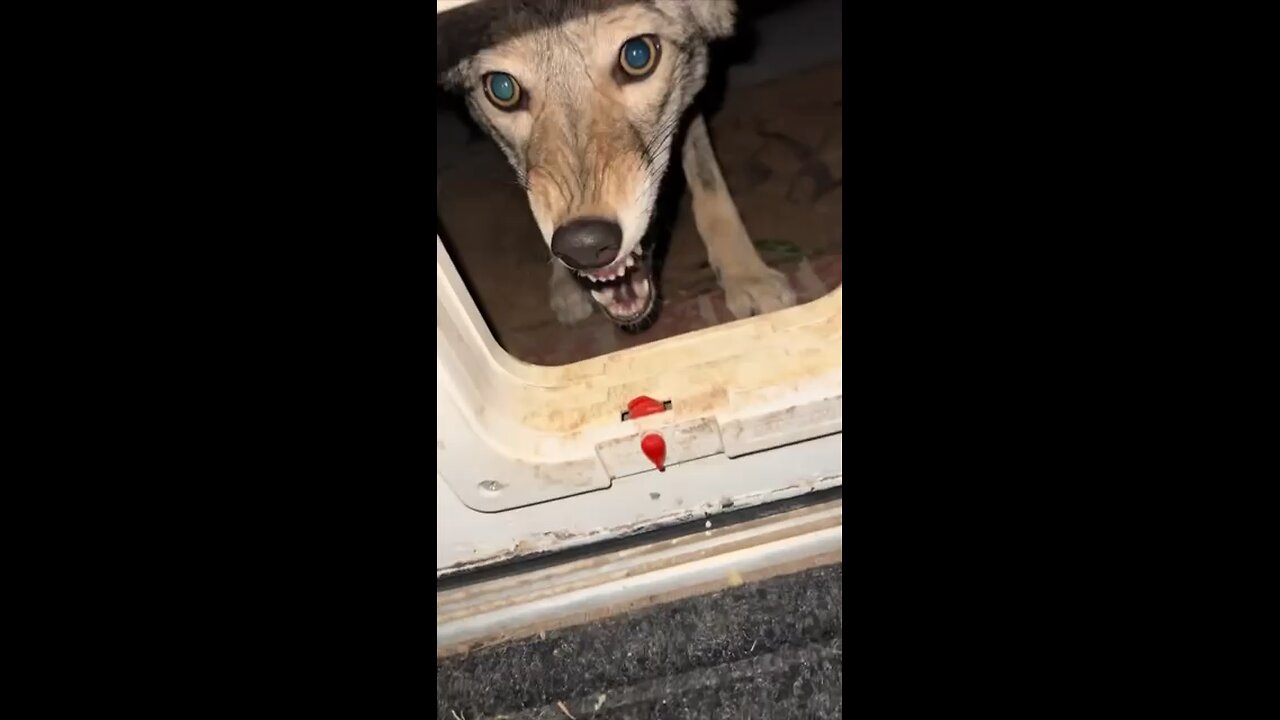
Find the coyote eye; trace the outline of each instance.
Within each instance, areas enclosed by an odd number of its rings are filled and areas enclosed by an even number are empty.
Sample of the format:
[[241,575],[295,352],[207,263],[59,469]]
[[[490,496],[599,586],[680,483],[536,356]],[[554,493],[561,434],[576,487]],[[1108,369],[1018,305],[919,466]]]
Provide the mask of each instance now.
[[660,44],[657,37],[652,35],[643,35],[627,40],[621,47],[619,58],[619,64],[626,75],[633,79],[640,79],[651,74],[657,64],[660,54]]
[[486,97],[497,107],[504,110],[513,110],[519,105],[522,97],[521,89],[517,81],[509,74],[502,72],[493,72],[485,75],[482,80]]

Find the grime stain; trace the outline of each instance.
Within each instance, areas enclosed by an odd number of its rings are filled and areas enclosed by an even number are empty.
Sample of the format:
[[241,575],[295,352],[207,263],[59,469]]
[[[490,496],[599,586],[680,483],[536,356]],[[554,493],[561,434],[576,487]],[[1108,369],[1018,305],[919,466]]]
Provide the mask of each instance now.
[[590,487],[595,485],[596,469],[596,461],[589,459],[573,461],[552,464],[538,464],[532,466],[534,477],[536,481],[550,485],[560,485],[574,487]]
[[649,496],[652,500],[658,500],[661,496],[662,495],[658,492],[651,492],[650,491]]

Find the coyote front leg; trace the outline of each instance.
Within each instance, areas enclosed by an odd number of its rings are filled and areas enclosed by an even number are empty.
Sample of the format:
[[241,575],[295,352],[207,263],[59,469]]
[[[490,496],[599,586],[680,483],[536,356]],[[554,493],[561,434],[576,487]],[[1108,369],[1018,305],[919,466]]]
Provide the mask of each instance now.
[[768,267],[759,256],[749,237],[725,182],[714,154],[703,117],[698,114],[692,121],[685,138],[682,154],[684,170],[692,196],[695,224],[707,250],[709,260],[726,295],[727,306],[735,317],[742,318],[786,308],[795,304],[795,294],[784,275]]
[[570,325],[584,320],[592,314],[594,306],[586,291],[563,264],[553,258],[549,283],[550,305],[557,319],[563,324]]

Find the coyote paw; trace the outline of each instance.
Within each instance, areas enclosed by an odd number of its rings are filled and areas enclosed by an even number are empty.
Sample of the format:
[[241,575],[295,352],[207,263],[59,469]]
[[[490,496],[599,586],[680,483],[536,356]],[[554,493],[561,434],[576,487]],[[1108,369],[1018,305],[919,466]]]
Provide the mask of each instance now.
[[550,305],[556,317],[562,324],[571,325],[586,319],[591,315],[594,309],[594,304],[588,296],[587,292],[571,277],[563,273],[553,272],[550,283]]
[[726,293],[726,303],[730,311],[735,317],[740,319],[756,314],[763,314],[793,306],[796,298],[787,278],[784,274],[766,267],[761,272],[749,274],[723,276],[721,284]]

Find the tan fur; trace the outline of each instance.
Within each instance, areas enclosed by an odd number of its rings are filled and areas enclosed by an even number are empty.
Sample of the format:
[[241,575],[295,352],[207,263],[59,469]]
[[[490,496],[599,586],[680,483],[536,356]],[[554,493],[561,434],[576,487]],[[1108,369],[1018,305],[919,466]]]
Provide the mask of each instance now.
[[554,228],[577,216],[614,217],[640,192],[639,182],[644,170],[641,149],[629,136],[624,104],[617,98],[606,98],[589,114],[579,140],[579,155],[572,153],[573,142],[563,139],[566,127],[572,127],[573,120],[558,108],[545,110],[535,121],[527,146],[527,189],[535,215]]
[[[575,218],[596,217],[616,220],[622,230],[622,254],[634,249],[648,228],[660,183],[666,171],[681,118],[706,80],[707,41],[732,31],[734,5],[731,0],[507,0],[506,12],[490,19],[485,47],[461,61],[446,74],[447,83],[465,90],[472,113],[499,144],[527,192],[534,217],[549,246],[556,228]],[[767,267],[756,254],[719,171],[701,116],[694,118],[681,153],[694,199],[695,221],[736,317],[793,305],[795,298],[784,278]],[[662,44],[658,62],[651,76],[637,82],[620,82],[617,74],[618,51],[629,38],[655,34]],[[506,72],[518,81],[527,105],[514,113],[497,109],[485,96],[480,79],[488,72]],[[569,323],[585,317],[581,288],[559,268],[551,278],[552,304],[559,318]]]
[[756,252],[715,159],[703,117],[699,114],[692,121],[687,133],[682,153],[684,170],[692,196],[695,224],[707,248],[709,261],[726,293],[726,303],[735,317],[746,317],[756,312],[762,313],[776,311],[795,304],[795,296],[784,275],[768,267]]

